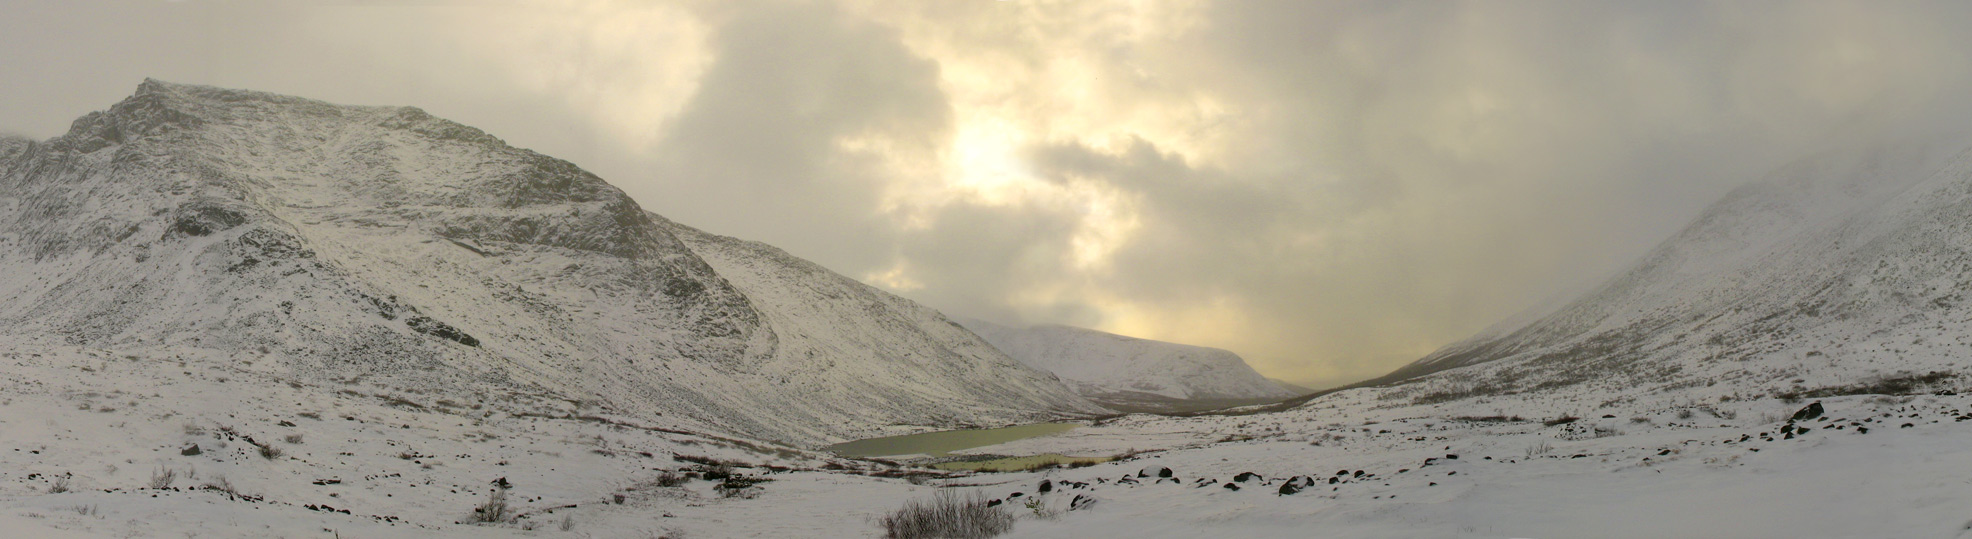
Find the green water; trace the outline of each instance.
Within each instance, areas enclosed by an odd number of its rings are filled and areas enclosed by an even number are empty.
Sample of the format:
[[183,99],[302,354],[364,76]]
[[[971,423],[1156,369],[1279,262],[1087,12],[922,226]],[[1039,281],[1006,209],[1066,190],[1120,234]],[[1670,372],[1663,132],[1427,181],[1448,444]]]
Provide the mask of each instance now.
[[875,457],[922,454],[937,457],[946,455],[950,452],[994,445],[1027,438],[1063,433],[1081,426],[1073,423],[1041,423],[1001,428],[946,431],[858,440],[829,446],[825,449],[850,457]]
[[1043,465],[1051,465],[1065,466],[1081,463],[1093,464],[1111,461],[1115,457],[1075,457],[1054,453],[1036,455],[1000,458],[987,460],[942,462],[930,464],[931,468],[954,471],[966,471],[997,472],[1030,470]]

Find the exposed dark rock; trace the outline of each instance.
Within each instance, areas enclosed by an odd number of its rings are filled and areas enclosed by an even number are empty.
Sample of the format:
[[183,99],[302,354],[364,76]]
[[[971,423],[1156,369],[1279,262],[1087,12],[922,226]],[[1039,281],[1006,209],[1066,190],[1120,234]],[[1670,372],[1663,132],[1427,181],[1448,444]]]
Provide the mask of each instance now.
[[467,346],[477,347],[480,343],[477,339],[452,326],[425,316],[414,316],[407,319],[406,324],[415,331],[454,341]]
[[247,222],[246,216],[237,210],[221,206],[208,204],[197,204],[182,209],[170,228],[171,232],[186,236],[201,237],[235,227]]

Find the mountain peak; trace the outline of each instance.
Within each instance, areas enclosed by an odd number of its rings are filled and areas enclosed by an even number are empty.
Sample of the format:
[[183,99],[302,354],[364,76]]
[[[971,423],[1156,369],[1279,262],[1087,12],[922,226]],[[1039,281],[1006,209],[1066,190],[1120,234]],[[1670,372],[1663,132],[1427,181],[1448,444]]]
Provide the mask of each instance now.
[[476,128],[434,116],[416,107],[392,107],[340,105],[317,100],[267,92],[171,82],[146,77],[131,95],[106,110],[85,115],[74,122],[68,133],[59,139],[63,147],[85,153],[147,137],[155,137],[211,125],[242,127],[265,123],[290,124],[322,120],[363,122],[390,129],[404,130],[433,138],[508,149],[504,141]]

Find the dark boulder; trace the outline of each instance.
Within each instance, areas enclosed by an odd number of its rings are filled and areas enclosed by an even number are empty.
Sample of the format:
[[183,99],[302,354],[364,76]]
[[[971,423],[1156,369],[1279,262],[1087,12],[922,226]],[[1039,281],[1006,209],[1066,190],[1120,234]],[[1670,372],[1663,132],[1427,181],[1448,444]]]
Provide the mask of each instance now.
[[1798,411],[1792,416],[1791,421],[1800,421],[1811,420],[1822,416],[1824,409],[1822,404],[1817,401],[1805,407]]

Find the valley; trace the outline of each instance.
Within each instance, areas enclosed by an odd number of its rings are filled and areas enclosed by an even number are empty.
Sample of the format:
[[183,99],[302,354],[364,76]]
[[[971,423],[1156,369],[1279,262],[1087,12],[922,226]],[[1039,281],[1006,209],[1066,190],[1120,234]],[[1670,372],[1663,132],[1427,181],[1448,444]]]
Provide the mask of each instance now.
[[24,537],[880,537],[907,507],[948,496],[1017,537],[1796,537],[1965,537],[1972,489],[1972,400],[1966,365],[1972,315],[1961,297],[1972,277],[1972,142],[1944,135],[1817,153],[1737,190],[1598,289],[1443,348],[1382,378],[1310,394],[1265,377],[1232,352],[1061,326],[1016,327],[956,318],[764,244],[706,232],[649,212],[594,174],[411,107],[346,107],[290,96],[146,80],[130,97],[48,141],[0,140],[0,531]]

